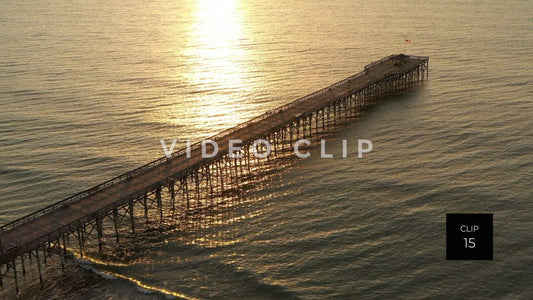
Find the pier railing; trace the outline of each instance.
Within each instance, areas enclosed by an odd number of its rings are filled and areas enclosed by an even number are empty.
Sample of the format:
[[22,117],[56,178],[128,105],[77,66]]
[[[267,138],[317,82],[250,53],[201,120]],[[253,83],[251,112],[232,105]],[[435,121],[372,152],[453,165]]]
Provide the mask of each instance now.
[[[128,172],[122,174],[100,184],[55,203],[41,209],[4,225],[0,226],[0,232],[5,232],[21,224],[26,223],[39,217],[49,212],[68,205],[81,199],[86,198],[113,185],[126,181],[136,176],[153,169],[169,160],[167,157],[162,157]],[[326,93],[336,87],[347,83],[365,74],[367,69],[384,62],[397,55],[391,55],[365,66],[365,70],[346,78],[345,79],[286,104],[273,110],[268,111],[254,118],[223,131],[213,136],[207,138],[215,141],[233,133],[252,124],[257,123],[269,117],[273,114],[296,106],[315,96]],[[172,157],[177,157],[186,154],[188,148],[182,148],[172,153]],[[201,141],[190,146],[191,151],[199,149],[202,145]],[[427,60],[429,57],[411,56],[407,56],[412,59],[423,60]]]
[[389,60],[394,57],[398,55],[394,54],[383,58],[377,61],[375,61],[369,64],[364,67],[364,70],[366,70],[372,67],[382,63],[388,60]]

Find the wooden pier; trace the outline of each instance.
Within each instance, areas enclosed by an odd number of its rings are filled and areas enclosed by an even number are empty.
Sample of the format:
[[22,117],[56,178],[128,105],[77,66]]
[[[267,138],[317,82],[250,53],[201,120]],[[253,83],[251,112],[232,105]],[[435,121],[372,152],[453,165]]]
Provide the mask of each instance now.
[[[249,174],[265,160],[273,159],[268,157],[259,159],[252,154],[257,139],[264,139],[272,145],[271,154],[291,150],[295,141],[325,133],[341,121],[357,115],[366,107],[375,103],[379,97],[396,92],[407,90],[424,81],[428,74],[428,57],[401,55],[391,55],[366,66],[363,71],[325,88],[270,111],[209,138],[220,146],[218,154],[211,158],[202,158],[201,142],[191,145],[190,150],[184,149],[174,152],[170,158],[163,157],[150,163],[0,227],[0,287],[8,281],[13,283],[18,294],[21,273],[26,276],[27,260],[35,261],[41,286],[43,282],[42,266],[51,255],[60,256],[61,266],[70,249],[75,249],[82,258],[88,244],[94,245],[102,253],[110,231],[115,243],[119,243],[124,234],[135,234],[139,227],[152,221],[159,221],[178,215],[186,215],[214,204],[201,195],[207,193],[216,194],[235,186],[236,180]],[[241,158],[228,155],[230,138],[242,140]],[[123,232],[126,225],[128,232]]]

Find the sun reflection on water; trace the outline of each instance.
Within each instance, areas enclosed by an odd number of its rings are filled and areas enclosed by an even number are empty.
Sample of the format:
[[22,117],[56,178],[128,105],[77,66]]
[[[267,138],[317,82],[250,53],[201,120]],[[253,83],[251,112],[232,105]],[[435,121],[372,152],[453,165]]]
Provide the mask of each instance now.
[[[193,111],[190,116],[194,123],[198,123],[199,129],[209,123],[209,129],[213,131],[235,125],[235,122],[247,117],[237,113],[244,97],[243,90],[247,86],[246,82],[249,76],[250,68],[247,62],[247,52],[242,46],[242,40],[246,38],[242,28],[243,18],[239,9],[239,2],[235,0],[231,1],[202,0],[197,3],[194,21],[188,35],[188,41],[190,45],[184,54],[187,61],[187,69],[184,74],[192,92],[186,96],[189,100]],[[183,118],[177,119],[173,122],[183,123]]]

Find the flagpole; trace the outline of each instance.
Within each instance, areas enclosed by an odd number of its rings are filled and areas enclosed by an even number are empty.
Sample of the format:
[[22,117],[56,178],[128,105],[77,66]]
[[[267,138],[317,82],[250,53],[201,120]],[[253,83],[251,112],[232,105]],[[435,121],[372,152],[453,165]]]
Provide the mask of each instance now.
[[404,44],[404,53],[402,53],[406,55],[405,51],[406,53],[406,45],[407,43],[411,43],[411,40],[409,39],[405,39]]

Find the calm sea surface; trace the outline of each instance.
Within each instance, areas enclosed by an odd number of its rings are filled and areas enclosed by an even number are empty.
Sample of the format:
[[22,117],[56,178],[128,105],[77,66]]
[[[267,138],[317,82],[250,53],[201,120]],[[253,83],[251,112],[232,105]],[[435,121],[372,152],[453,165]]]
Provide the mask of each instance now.
[[[388,97],[383,103],[328,137],[328,148],[336,157],[322,160],[314,147],[308,159],[282,162],[274,172],[265,172],[240,194],[232,207],[216,208],[208,214],[214,221],[198,228],[146,232],[144,238],[123,246],[132,258],[120,263],[112,256],[92,262],[78,262],[85,268],[72,268],[65,274],[50,266],[46,291],[26,291],[24,297],[95,298],[129,299],[134,298],[340,298],[532,298],[533,269],[533,83],[533,1],[417,1],[366,1],[342,0],[320,1],[231,1],[100,1],[27,1],[1,0],[0,8],[0,225],[164,155],[158,139],[199,140],[362,70],[365,64],[396,52],[430,56],[429,82],[405,95]],[[445,261],[445,214],[454,212],[485,212],[494,214],[494,261]],[[362,159],[357,159],[357,138],[371,139],[374,151]],[[340,139],[349,139],[349,157],[342,160]],[[0,297],[9,298],[14,295],[8,286]]]

